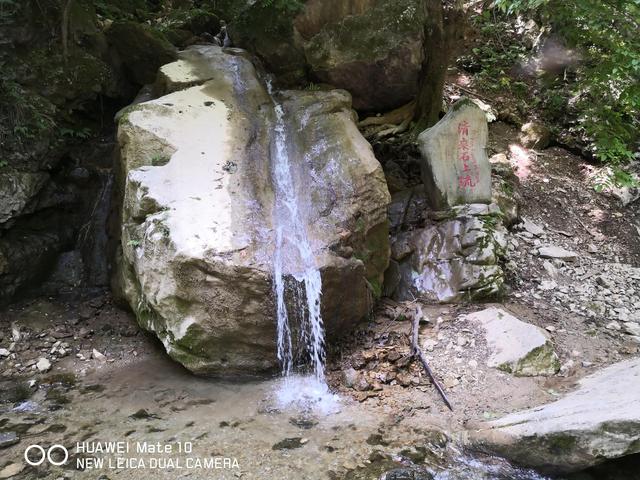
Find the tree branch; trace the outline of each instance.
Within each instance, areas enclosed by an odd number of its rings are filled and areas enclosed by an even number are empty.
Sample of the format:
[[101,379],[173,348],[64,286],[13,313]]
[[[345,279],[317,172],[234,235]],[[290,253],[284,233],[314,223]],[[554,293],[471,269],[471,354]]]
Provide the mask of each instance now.
[[428,376],[442,398],[446,406],[452,411],[454,411],[442,387],[437,380],[427,362],[426,358],[422,352],[418,344],[418,330],[420,321],[424,316],[420,305],[416,304],[416,305],[413,317],[412,334],[411,342],[412,344],[412,354],[415,358],[419,359]]

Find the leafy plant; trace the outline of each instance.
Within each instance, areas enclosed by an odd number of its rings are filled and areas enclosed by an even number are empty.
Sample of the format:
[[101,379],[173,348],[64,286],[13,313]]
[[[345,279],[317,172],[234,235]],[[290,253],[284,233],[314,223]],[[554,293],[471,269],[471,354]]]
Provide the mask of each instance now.
[[0,96],[3,100],[0,104],[0,145],[7,150],[24,146],[27,142],[36,138],[48,129],[55,128],[55,108],[41,97],[28,91],[16,82],[0,75]]
[[[560,2],[548,0],[496,0],[495,5],[508,14],[530,13],[538,16],[566,41],[567,45],[579,52],[581,59],[575,79],[571,84],[572,108],[577,112],[576,121],[579,132],[590,144],[595,157],[618,170],[633,158],[633,152],[640,128],[640,17],[640,0],[571,0]],[[551,110],[562,109],[562,101],[553,96]],[[624,173],[616,173],[615,183],[628,180]]]
[[91,137],[92,133],[91,128],[85,127],[83,128],[61,128],[60,131],[61,135],[64,136],[73,138],[78,139],[86,139]]

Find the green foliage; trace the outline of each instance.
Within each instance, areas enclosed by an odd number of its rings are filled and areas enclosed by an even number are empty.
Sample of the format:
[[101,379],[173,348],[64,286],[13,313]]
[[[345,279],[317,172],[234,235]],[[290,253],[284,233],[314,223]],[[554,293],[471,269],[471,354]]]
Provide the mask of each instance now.
[[115,20],[146,20],[152,16],[152,12],[156,7],[150,2],[143,0],[91,0],[95,7],[96,12],[103,17]]
[[155,154],[151,156],[150,160],[150,164],[153,166],[161,166],[165,165],[169,162],[170,158],[170,156],[161,154]]
[[[472,18],[473,23],[480,33],[483,41],[472,49],[473,58],[472,62],[480,70],[476,76],[477,81],[488,90],[496,92],[510,92],[514,97],[525,97],[528,89],[525,83],[513,82],[510,76],[510,72],[514,66],[526,59],[528,52],[526,48],[522,43],[505,41],[505,33],[514,36],[513,26],[504,19],[495,18],[491,10],[485,10],[482,14]],[[468,59],[464,59],[460,60],[464,64]]]
[[[507,14],[526,13],[537,15],[567,42],[568,46],[575,49],[582,58],[576,72],[577,78],[571,83],[569,95],[559,95],[555,92],[548,107],[555,115],[566,106],[570,94],[572,109],[576,111],[577,133],[591,143],[594,155],[600,160],[618,169],[633,158],[633,151],[640,127],[640,0],[570,0],[561,2],[548,0],[496,0],[495,5]],[[622,181],[627,177],[622,173],[618,173],[616,181]]]
[[67,137],[75,139],[86,139],[91,137],[93,132],[91,128],[86,127],[80,128],[64,128],[64,127],[60,129],[60,133],[63,137]]
[[0,96],[3,100],[0,104],[0,149],[18,149],[24,146],[29,142],[35,140],[45,131],[55,127],[54,117],[55,113],[55,108],[41,97],[30,92],[16,82],[0,75]]
[[598,193],[603,191],[621,187],[630,187],[637,186],[637,182],[633,175],[619,168],[614,168],[604,171],[601,175],[596,176],[594,188]]
[[0,25],[6,22],[14,16],[18,10],[19,6],[18,2],[15,0],[0,0]]

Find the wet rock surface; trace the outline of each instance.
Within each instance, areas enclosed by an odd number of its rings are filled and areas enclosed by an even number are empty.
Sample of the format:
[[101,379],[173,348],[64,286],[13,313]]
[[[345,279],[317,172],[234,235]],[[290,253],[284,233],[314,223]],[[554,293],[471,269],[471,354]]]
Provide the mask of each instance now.
[[[101,328],[107,308],[88,319],[86,325],[94,331],[91,343],[109,354],[109,361],[104,363],[72,355],[54,364],[54,370],[46,374],[28,370],[4,380],[0,392],[7,392],[7,380],[15,386],[24,384],[25,396],[8,399],[0,396],[0,434],[13,439],[1,450],[5,475],[18,479],[72,477],[81,480],[94,480],[101,475],[120,475],[132,480],[163,478],[174,471],[122,467],[107,471],[75,469],[76,452],[70,447],[72,465],[63,468],[44,463],[36,468],[25,464],[23,458],[26,442],[44,444],[63,443],[118,441],[128,442],[134,449],[137,442],[168,444],[192,442],[192,458],[229,458],[237,461],[237,467],[216,469],[215,476],[223,480],[242,478],[256,479],[272,476],[283,479],[309,478],[364,479],[376,478],[388,471],[426,478],[448,469],[456,453],[445,434],[415,427],[411,418],[402,419],[372,404],[357,403],[345,398],[340,401],[338,410],[329,415],[301,410],[282,410],[277,403],[279,380],[229,384],[195,377],[169,360],[150,337],[122,337],[116,343],[123,349],[122,354],[105,347],[114,340]],[[191,469],[190,477],[198,480],[211,478],[211,470]],[[165,454],[155,457],[167,459],[186,456]],[[115,455],[84,455],[107,459]],[[23,342],[30,341],[25,326]],[[127,315],[129,326],[136,321]],[[152,455],[143,455],[147,462]]]

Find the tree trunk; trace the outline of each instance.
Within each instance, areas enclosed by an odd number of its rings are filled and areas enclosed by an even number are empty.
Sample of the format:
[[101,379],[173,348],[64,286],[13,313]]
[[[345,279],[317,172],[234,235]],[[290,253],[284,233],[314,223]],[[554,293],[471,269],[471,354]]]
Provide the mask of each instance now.
[[66,63],[68,56],[68,35],[69,31],[70,11],[73,0],[67,0],[65,4],[62,12],[61,23],[61,33],[63,53],[63,57]]
[[462,37],[462,33],[465,17],[461,0],[456,0],[451,5],[447,5],[445,0],[424,0],[424,5],[426,16],[424,32],[424,57],[421,72],[415,112],[414,116],[415,126],[414,130],[418,133],[435,124],[439,119],[439,115],[442,108],[443,93],[447,70],[458,40]]

